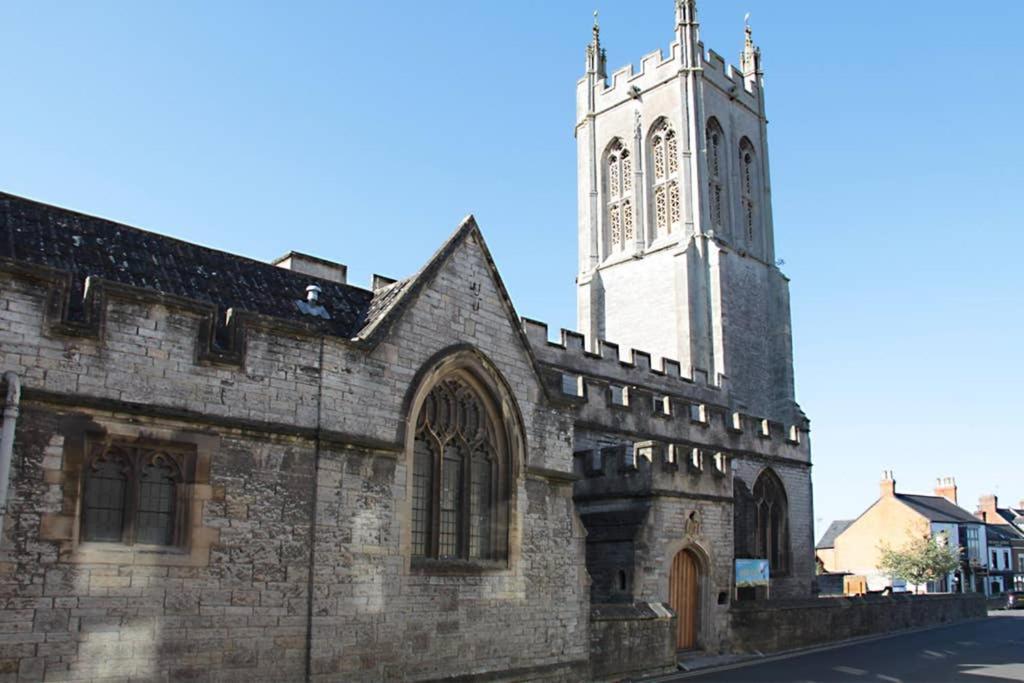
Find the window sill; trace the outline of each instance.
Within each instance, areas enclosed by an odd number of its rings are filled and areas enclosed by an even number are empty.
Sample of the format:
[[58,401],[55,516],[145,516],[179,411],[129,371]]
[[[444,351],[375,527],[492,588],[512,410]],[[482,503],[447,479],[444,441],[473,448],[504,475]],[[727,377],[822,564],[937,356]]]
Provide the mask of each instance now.
[[477,560],[439,559],[420,557],[412,557],[410,567],[412,573],[434,575],[477,575],[501,572],[509,569],[508,562],[504,560]]
[[198,567],[208,566],[210,546],[218,541],[219,529],[193,528],[191,542],[188,547],[176,546],[137,545],[131,546],[119,543],[97,542],[65,542],[65,548],[61,550],[61,561],[75,564],[109,564],[143,566]]

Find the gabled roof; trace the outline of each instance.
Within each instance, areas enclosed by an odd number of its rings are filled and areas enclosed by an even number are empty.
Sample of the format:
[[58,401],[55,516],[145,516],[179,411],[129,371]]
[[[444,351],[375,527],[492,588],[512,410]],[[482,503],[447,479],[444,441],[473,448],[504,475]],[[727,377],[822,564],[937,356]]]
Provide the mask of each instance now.
[[943,497],[896,493],[895,497],[906,505],[932,522],[965,523],[982,524],[982,521]]
[[456,230],[417,273],[378,291],[365,319],[365,323],[356,335],[356,341],[365,347],[373,348],[387,335],[389,330],[422,290],[430,283],[441,268],[462,244],[472,241],[479,248],[498,292],[501,305],[511,328],[521,344],[543,392],[547,393],[548,389],[543,380],[538,362],[485,240],[474,217],[470,215],[465,218]]
[[855,520],[838,520],[832,522],[816,545],[815,549],[825,549],[834,548],[836,538],[848,528]]

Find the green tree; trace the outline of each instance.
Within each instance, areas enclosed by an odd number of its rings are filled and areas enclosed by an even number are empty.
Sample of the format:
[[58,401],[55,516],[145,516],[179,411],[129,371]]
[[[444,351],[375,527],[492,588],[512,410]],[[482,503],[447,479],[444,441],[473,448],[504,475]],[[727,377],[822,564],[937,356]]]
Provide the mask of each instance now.
[[919,586],[930,581],[936,581],[954,571],[959,565],[959,549],[941,541],[935,536],[923,536],[910,540],[901,550],[895,550],[884,543],[880,546],[880,566],[892,579],[901,578],[915,585],[915,592],[919,590]]

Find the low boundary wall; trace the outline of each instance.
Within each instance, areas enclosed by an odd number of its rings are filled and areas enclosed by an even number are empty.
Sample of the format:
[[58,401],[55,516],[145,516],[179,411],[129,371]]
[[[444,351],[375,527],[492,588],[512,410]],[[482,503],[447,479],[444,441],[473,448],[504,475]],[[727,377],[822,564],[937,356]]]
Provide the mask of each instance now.
[[590,626],[590,680],[595,681],[619,680],[628,676],[647,675],[676,671],[676,617],[669,607],[660,603],[620,604],[593,605],[591,609]]
[[732,648],[737,653],[761,652],[767,653],[911,628],[931,626],[987,616],[986,598],[980,594],[957,594],[923,595],[896,594],[891,596],[877,596],[822,598],[736,603],[730,609]]

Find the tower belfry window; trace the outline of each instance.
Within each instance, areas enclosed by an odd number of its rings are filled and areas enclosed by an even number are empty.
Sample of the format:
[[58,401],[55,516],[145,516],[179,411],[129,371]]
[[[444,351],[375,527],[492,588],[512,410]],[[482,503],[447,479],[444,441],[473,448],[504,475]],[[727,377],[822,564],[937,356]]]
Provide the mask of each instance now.
[[722,149],[724,142],[724,133],[716,120],[712,119],[708,124],[706,134],[708,173],[708,186],[709,216],[712,229],[721,231],[724,226],[723,205],[723,179],[724,175]]
[[741,181],[741,197],[744,235],[748,246],[753,246],[755,235],[756,212],[755,191],[755,160],[753,147],[748,140],[744,139],[740,145],[739,154]]
[[665,121],[661,121],[655,129],[651,138],[651,150],[653,175],[652,184],[654,203],[655,235],[660,237],[672,233],[678,226],[681,215],[677,175],[678,171],[677,138],[675,132]]
[[635,225],[632,202],[630,196],[633,190],[633,161],[629,152],[619,140],[611,146],[607,156],[606,171],[606,213],[608,225],[608,241],[607,252],[612,253],[624,250],[627,246],[635,240]]

